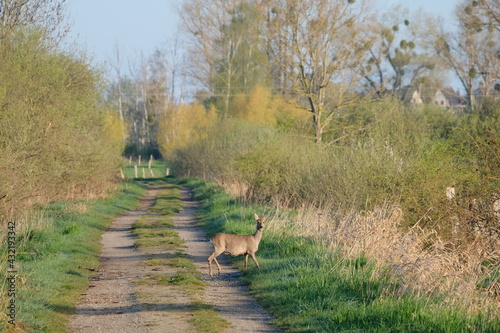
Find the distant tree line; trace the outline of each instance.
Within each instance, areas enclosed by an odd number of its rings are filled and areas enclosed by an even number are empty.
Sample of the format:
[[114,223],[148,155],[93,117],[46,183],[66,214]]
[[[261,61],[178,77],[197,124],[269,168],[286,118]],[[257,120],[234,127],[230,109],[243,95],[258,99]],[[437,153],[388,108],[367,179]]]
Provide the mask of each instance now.
[[296,107],[302,109],[309,122],[307,127],[316,142],[323,141],[331,126],[331,121],[340,111],[360,105],[373,96],[388,95],[397,96],[407,85],[414,85],[428,94],[433,94],[439,89],[446,89],[452,94],[459,94],[448,86],[447,78],[458,79],[470,110],[478,106],[478,95],[483,99],[497,94],[500,88],[499,9],[495,0],[464,1],[456,7],[456,21],[445,27],[436,17],[425,14],[410,15],[404,8],[397,7],[381,16],[370,6],[371,1],[319,0],[274,0],[264,1],[246,0],[185,0],[180,9],[182,38],[158,48],[152,55],[140,59],[132,68],[130,76],[124,76],[120,71],[119,50],[115,62],[115,79],[106,99],[120,109],[120,115],[128,124],[128,153],[160,154],[157,137],[162,116],[190,98],[205,106],[207,112],[213,107],[221,120],[239,116],[234,105],[240,103],[244,95],[247,100],[256,87],[267,90],[272,98],[285,99],[290,109],[281,109],[286,114],[293,113]]

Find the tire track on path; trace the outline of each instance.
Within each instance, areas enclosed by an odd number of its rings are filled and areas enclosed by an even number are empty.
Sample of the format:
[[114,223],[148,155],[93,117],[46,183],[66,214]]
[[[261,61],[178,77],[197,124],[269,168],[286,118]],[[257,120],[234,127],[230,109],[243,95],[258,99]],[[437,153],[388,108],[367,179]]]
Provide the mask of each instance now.
[[143,254],[134,247],[135,238],[131,233],[131,227],[133,223],[145,215],[152,206],[159,191],[159,187],[152,187],[147,190],[138,209],[128,212],[114,220],[108,230],[103,234],[101,242],[103,246],[101,257],[101,264],[77,307],[76,313],[70,319],[70,332],[140,332],[144,323],[140,313],[144,309],[138,301],[134,282],[146,273],[142,264]]

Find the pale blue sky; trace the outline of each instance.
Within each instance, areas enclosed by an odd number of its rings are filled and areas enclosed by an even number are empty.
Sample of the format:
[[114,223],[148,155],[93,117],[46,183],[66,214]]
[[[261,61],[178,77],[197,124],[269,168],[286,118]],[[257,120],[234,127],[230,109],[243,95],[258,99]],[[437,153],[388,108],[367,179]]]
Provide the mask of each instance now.
[[68,5],[71,28],[70,38],[76,38],[77,42],[89,55],[93,55],[98,63],[108,60],[113,57],[115,43],[119,44],[123,58],[135,58],[141,53],[147,57],[153,52],[155,48],[165,41],[174,37],[177,32],[178,16],[176,7],[180,4],[182,0],[69,0]]
[[[93,55],[97,63],[101,63],[112,58],[114,45],[119,43],[123,59],[136,59],[141,52],[145,56],[149,56],[157,46],[178,34],[178,19],[177,8],[183,0],[69,0],[68,7],[72,28],[71,37],[77,38],[77,42],[89,55]],[[435,13],[444,18],[449,18],[453,14],[455,5],[462,0],[373,0],[381,10],[389,9],[395,4],[400,4],[413,10],[421,8],[430,13]]]

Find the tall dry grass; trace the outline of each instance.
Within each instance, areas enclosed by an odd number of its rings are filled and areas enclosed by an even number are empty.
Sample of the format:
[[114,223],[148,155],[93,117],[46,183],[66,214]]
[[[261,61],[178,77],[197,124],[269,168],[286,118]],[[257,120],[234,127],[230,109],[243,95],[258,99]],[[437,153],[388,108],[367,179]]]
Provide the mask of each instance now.
[[418,225],[404,231],[400,226],[403,222],[403,214],[398,206],[386,205],[370,211],[335,213],[328,209],[319,210],[314,207],[303,207],[292,220],[284,218],[278,213],[268,223],[267,232],[278,234],[287,233],[308,238],[321,243],[329,248],[332,252],[339,251],[348,259],[354,259],[363,256],[375,261],[380,273],[384,272],[389,268],[392,275],[400,283],[395,296],[401,296],[409,293],[432,297],[440,297],[444,302],[473,311],[493,310],[490,315],[500,315],[500,282],[498,274],[500,259],[500,247],[487,246],[490,242],[485,235],[476,234],[474,241],[458,246],[449,241],[445,241],[439,237],[436,230],[420,228]]

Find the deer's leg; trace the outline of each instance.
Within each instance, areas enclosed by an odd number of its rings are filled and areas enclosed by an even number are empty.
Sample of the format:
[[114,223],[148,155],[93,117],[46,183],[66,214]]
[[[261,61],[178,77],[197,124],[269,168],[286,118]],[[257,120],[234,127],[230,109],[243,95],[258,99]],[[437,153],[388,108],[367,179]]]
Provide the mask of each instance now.
[[245,262],[245,270],[247,270],[248,260],[248,253],[246,253],[244,254]]
[[218,253],[216,250],[208,259],[209,269],[209,273],[211,277],[213,277],[211,264],[212,260],[215,261],[216,264],[218,268],[219,273],[221,272],[221,268],[216,258],[216,257],[222,253],[223,252]]
[[211,264],[211,255],[208,259],[209,269],[209,274],[212,278],[213,276]]
[[221,268],[216,258],[214,256],[214,260],[218,268],[219,275],[221,272]]
[[260,269],[260,267],[254,253],[250,253],[251,256],[253,260],[257,267],[258,268]]

